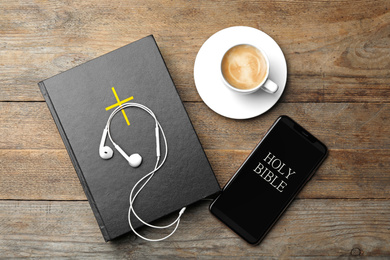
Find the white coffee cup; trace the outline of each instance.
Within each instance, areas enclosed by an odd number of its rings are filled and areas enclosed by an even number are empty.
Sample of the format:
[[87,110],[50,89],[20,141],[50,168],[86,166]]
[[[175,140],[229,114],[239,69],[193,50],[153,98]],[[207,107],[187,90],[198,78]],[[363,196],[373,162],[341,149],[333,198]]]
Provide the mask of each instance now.
[[277,92],[278,86],[276,83],[269,79],[269,60],[266,54],[259,46],[254,46],[253,44],[241,43],[230,47],[222,54],[220,65],[220,71],[222,80],[226,86],[237,93],[244,94],[248,94],[253,93],[260,89],[261,89],[270,94]]

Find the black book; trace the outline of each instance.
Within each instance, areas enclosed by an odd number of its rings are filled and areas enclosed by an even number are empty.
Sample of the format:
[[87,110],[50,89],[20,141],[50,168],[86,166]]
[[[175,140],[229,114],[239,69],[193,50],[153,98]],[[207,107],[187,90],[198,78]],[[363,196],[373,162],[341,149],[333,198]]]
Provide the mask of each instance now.
[[[143,158],[143,162],[139,168],[132,168],[114,147],[108,138],[104,144],[114,149],[114,156],[109,160],[103,160],[99,155],[99,147],[105,125],[112,111],[125,101],[143,104],[153,111],[163,128],[168,142],[168,156],[166,162],[140,193],[135,201],[134,207],[137,213],[143,220],[150,222],[177,211],[186,206],[220,191],[220,187],[211,168],[185,109],[182,103],[152,34],[151,35],[43,81],[38,84],[53,117],[98,223],[105,240],[111,240],[130,231],[127,218],[130,191],[138,180],[154,169],[156,159],[155,120],[143,110],[134,107],[126,108],[116,114],[111,123],[111,133],[115,142],[128,154],[139,153]],[[133,227],[137,228],[143,225],[132,216]],[[164,145],[161,139],[161,155],[165,153]]]

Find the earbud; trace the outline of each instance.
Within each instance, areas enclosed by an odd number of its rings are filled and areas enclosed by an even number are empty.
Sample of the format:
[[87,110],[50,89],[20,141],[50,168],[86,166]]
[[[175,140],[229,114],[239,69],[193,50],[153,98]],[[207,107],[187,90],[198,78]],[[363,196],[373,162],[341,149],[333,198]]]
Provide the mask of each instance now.
[[104,146],[106,138],[107,138],[107,134],[108,132],[107,127],[105,127],[103,133],[99,148],[99,154],[102,159],[111,159],[113,155],[113,150],[108,146]]
[[141,165],[142,161],[142,157],[137,153],[133,154],[128,158],[128,161],[130,165],[131,166],[135,168],[139,167]]
[[130,156],[129,156],[123,151],[119,145],[114,144],[115,149],[128,161],[129,165],[135,168],[139,166],[142,162],[142,157],[137,153],[133,154]]

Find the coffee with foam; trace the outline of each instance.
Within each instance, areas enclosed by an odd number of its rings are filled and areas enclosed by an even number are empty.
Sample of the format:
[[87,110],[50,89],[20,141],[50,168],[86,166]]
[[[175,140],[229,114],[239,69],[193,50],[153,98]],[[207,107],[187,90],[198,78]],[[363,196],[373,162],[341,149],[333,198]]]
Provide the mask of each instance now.
[[266,79],[268,71],[268,65],[266,59],[263,55],[260,50],[250,45],[242,44],[233,47],[226,52],[222,60],[221,65],[222,74],[225,79],[232,87],[243,90],[249,90],[254,88],[258,86]]

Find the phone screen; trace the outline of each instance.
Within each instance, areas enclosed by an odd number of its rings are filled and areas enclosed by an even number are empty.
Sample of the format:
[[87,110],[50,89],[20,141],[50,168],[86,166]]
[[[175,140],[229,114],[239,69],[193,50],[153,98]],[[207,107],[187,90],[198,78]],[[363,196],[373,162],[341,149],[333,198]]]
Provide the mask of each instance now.
[[240,167],[236,173],[223,189],[221,193],[211,204],[210,211],[234,231],[251,244],[259,243],[311,176],[326,156],[327,148],[322,143],[287,116],[280,116],[264,137]]

